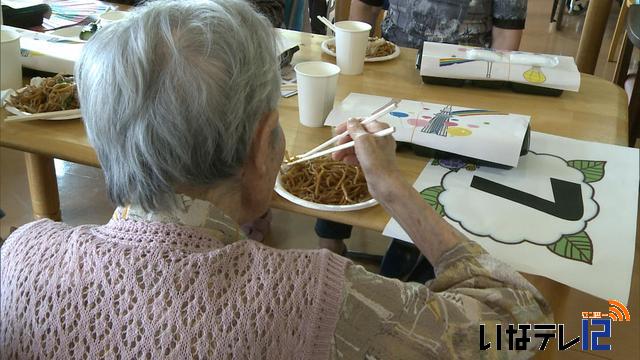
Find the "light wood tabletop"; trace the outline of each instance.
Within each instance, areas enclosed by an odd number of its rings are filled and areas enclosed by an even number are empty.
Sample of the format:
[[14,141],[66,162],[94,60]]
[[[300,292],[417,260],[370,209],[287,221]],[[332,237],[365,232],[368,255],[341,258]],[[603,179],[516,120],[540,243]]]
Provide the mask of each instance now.
[[[415,67],[416,50],[403,48],[399,58],[386,62],[366,64],[364,74],[356,76],[339,76],[336,103],[352,92],[358,92],[398,98],[496,110],[531,115],[532,130],[579,139],[626,146],[627,138],[627,102],[625,92],[611,82],[586,74],[582,74],[580,93],[566,92],[559,97],[549,97],[520,94],[505,90],[493,90],[469,87],[458,88],[423,84]],[[52,157],[92,166],[99,166],[95,153],[88,142],[81,120],[65,121],[38,121],[19,123],[1,123],[0,128],[0,145],[26,152],[30,186],[35,217],[59,217],[59,203]],[[557,322],[567,324],[567,336],[580,336],[580,311],[607,311],[607,302],[545,278],[526,275],[549,300],[554,311]],[[307,128],[298,123],[297,96],[280,101],[279,111],[289,153],[299,154],[326,140],[331,134],[330,128]],[[342,213],[319,212],[303,208],[274,195],[273,207],[342,222],[378,231],[383,229],[389,217],[380,206],[354,212]],[[598,357],[628,358],[637,353],[638,320],[618,326],[611,342],[614,346],[614,352],[596,353]],[[286,36],[299,42],[301,50],[294,56],[294,63],[311,60],[335,61],[332,57],[321,53],[320,44],[326,37],[293,32],[285,32]],[[407,180],[413,182],[429,159],[419,157],[410,152],[399,152],[398,157],[400,169]],[[543,358],[578,358],[587,355],[575,349],[564,353],[546,352],[539,355]],[[636,263],[634,270],[630,309],[638,309],[638,267]]]
[[[536,96],[515,93],[508,90],[494,90],[470,87],[449,87],[423,84],[415,66],[416,50],[403,48],[400,57],[387,62],[367,63],[363,74],[356,76],[340,76],[336,98],[337,103],[353,91],[397,98],[496,110],[531,115],[532,130],[579,139],[605,143],[625,145],[627,133],[627,113],[626,97],[621,89],[608,81],[589,75],[582,75],[581,91],[577,93],[566,92],[559,97]],[[98,167],[99,163],[93,149],[88,142],[81,120],[66,121],[35,121],[0,125],[0,145],[32,153]],[[286,137],[288,151],[293,154],[302,153],[330,137],[330,128],[308,128],[299,124],[297,100],[296,96],[281,100],[279,108],[281,121]],[[380,206],[355,212],[345,213],[332,213],[310,210],[291,203],[275,195],[273,207],[343,222],[379,231],[383,229],[389,217]],[[282,31],[290,38],[300,42],[300,50],[294,57],[294,62],[323,59],[334,63],[334,58],[321,52],[320,44],[326,37],[287,31]],[[400,167],[408,181],[413,182],[428,160],[406,152],[401,152],[399,157]],[[37,205],[34,209],[36,218],[56,212],[48,207],[41,211]],[[44,159],[31,160],[42,164]]]

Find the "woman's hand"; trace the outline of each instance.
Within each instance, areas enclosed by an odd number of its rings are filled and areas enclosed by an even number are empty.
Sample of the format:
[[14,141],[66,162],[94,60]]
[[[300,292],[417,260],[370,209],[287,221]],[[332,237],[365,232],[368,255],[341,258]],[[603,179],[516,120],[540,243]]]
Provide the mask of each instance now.
[[391,135],[381,137],[377,137],[372,134],[389,127],[386,123],[375,121],[362,125],[359,120],[351,119],[345,123],[339,125],[336,129],[337,134],[347,131],[349,135],[341,140],[340,143],[345,143],[352,140],[355,140],[355,147],[339,151],[333,154],[333,158],[337,160],[341,160],[348,164],[355,165],[359,165],[363,171],[368,185],[369,191],[373,197],[379,200],[384,200],[390,190],[405,182],[402,178],[396,164],[395,155],[396,143]]
[[397,220],[423,254],[434,264],[444,252],[448,251],[465,240],[464,236],[448,224],[443,219],[419,194],[401,175],[397,167],[395,159],[395,141],[391,136],[377,137],[372,134],[390,126],[376,121],[363,125],[359,121],[350,119],[347,123],[343,123],[336,128],[338,134],[346,132],[350,135],[340,141],[343,143],[354,140],[356,146],[332,154],[335,160],[341,160],[353,165],[360,165],[365,175],[370,192],[393,218]]

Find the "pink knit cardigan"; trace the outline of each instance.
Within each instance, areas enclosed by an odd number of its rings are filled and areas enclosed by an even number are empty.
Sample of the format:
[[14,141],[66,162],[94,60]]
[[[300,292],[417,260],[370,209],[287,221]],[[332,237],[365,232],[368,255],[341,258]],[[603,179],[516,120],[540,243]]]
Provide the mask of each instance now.
[[105,226],[81,226],[73,228],[46,219],[20,227],[6,242],[1,251],[0,353],[2,358],[89,358],[124,358],[147,359],[172,358],[244,359],[249,358],[284,359],[328,359],[342,298],[346,260],[325,251],[276,250],[250,240],[241,240],[225,246],[199,230],[175,224],[113,220]]

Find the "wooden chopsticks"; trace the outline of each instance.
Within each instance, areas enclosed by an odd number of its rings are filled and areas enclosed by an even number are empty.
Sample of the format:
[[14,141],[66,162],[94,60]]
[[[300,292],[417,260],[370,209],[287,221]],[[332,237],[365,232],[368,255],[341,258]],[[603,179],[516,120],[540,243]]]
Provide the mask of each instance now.
[[319,20],[323,23],[330,29],[335,33],[336,31],[335,25],[325,17],[320,15],[318,15],[317,18]]
[[[291,162],[290,162],[284,164],[282,165],[286,167],[302,162],[317,158],[337,151],[352,147],[355,145],[355,141],[351,141],[322,151],[320,151],[304,157],[301,157]],[[372,134],[374,136],[380,137],[389,135],[395,132],[395,127],[390,127]]]
[[[381,109],[380,109],[372,114],[368,117],[362,120],[361,124],[366,124],[376,120],[397,108],[397,102],[393,102]],[[305,153],[300,155],[296,156],[296,158],[301,158],[306,157],[335,143],[347,135],[346,131],[332,138],[316,147]]]

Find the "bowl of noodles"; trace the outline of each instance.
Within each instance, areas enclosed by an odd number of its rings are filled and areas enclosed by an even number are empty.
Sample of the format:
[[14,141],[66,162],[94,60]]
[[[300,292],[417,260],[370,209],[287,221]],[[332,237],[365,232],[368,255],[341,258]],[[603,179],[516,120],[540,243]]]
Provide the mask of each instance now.
[[[31,79],[30,85],[20,89],[8,97],[4,106],[7,111],[15,115],[27,115],[37,113],[50,112],[79,109],[79,104],[76,86],[75,82],[72,76],[64,76],[59,74],[52,77],[46,78],[35,77]],[[67,120],[80,118],[79,114],[74,115],[56,116],[48,118],[48,120]]]
[[330,155],[293,165],[279,173],[276,182],[275,191],[281,196],[294,203],[307,208],[324,211],[350,211],[368,208],[379,204],[376,200],[372,198],[368,191],[364,175],[359,167],[345,164],[341,161],[332,160]]

